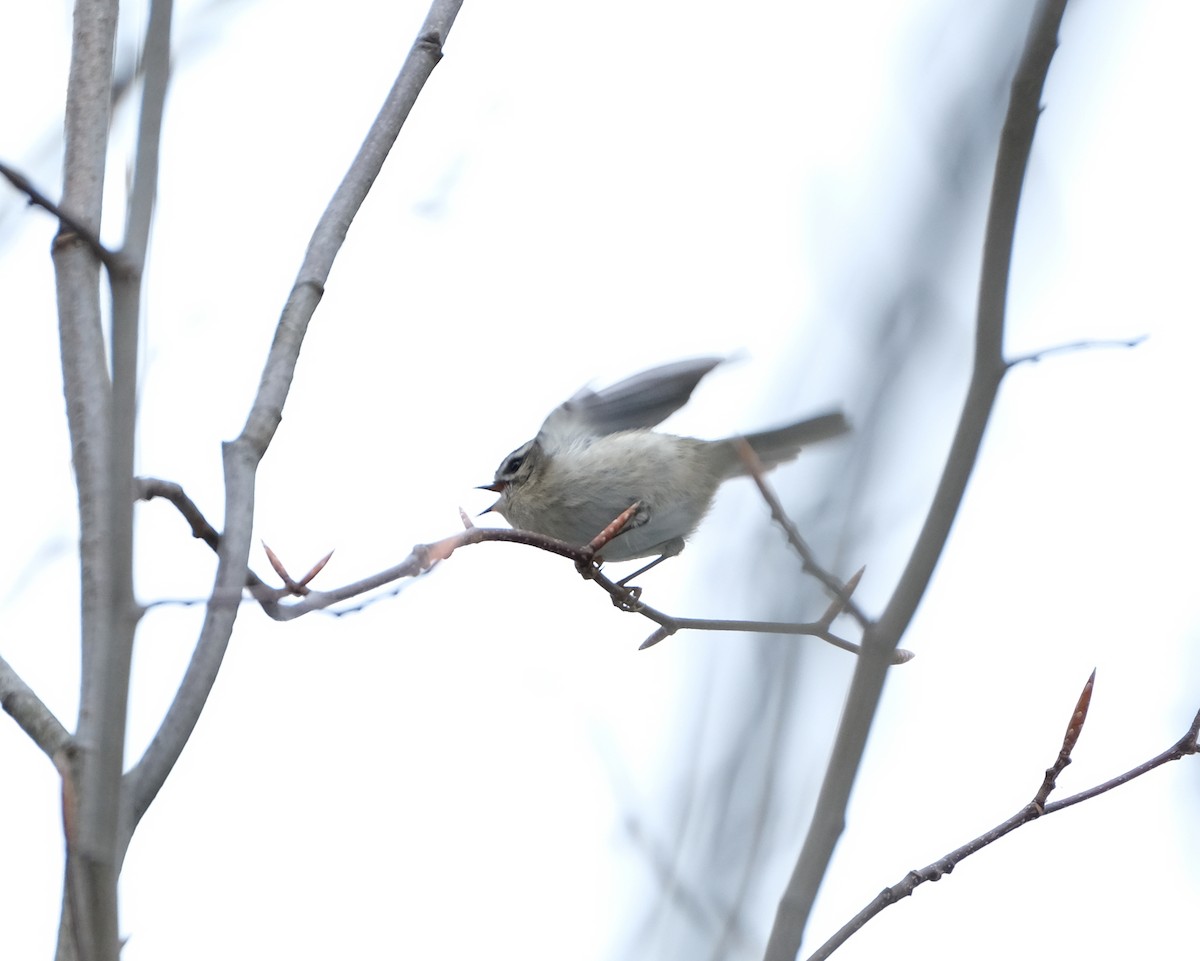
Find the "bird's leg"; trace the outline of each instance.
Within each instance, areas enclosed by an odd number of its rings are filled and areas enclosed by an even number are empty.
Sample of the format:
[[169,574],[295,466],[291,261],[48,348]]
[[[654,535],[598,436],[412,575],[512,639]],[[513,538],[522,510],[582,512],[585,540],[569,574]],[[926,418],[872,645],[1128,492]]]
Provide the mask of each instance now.
[[655,567],[665,560],[674,555],[664,553],[649,563],[623,578],[615,582],[620,587],[627,590],[636,597],[640,595],[641,589],[637,587],[629,588],[627,586],[628,582]]
[[656,559],[616,582],[618,586],[630,592],[635,598],[640,596],[641,589],[636,587],[627,587],[628,582],[655,567],[666,559],[676,556],[683,550],[684,542],[682,538],[677,538],[660,545],[662,552]]
[[[581,573],[587,576],[603,561],[597,553],[615,538],[648,522],[650,513],[643,508],[639,501],[635,501],[616,518],[587,545],[588,549],[593,552],[593,566],[586,574],[583,566],[579,565]],[[673,541],[658,558],[615,584],[628,595],[631,602],[636,606],[641,594],[641,589],[637,587],[627,587],[628,581],[652,568],[665,559],[682,551],[683,542],[680,538],[677,547]],[[620,600],[614,599],[614,603],[622,607]]]

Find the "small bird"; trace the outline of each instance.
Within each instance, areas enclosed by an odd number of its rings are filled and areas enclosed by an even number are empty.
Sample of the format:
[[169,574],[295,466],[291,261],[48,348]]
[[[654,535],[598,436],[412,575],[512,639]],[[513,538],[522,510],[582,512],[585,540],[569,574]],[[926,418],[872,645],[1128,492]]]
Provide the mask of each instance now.
[[[657,559],[622,581],[626,581],[679,552],[705,516],[722,482],[749,473],[737,448],[738,436],[714,442],[650,430],[686,403],[700,380],[723,360],[707,357],[676,362],[648,370],[599,391],[583,388],[548,415],[536,436],[503,459],[492,483],[479,487],[501,495],[484,513],[495,510],[514,526],[578,545],[586,544],[633,504],[638,504],[635,514],[602,550],[604,560],[621,561],[657,555]],[[743,436],[767,470],[795,457],[803,445],[839,436],[850,429],[842,413],[834,411],[779,428]]]

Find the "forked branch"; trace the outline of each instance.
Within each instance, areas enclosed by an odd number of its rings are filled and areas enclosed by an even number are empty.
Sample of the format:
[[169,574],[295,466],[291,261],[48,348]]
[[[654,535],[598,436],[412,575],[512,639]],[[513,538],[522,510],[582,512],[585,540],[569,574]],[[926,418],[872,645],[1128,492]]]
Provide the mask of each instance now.
[[1043,816],[1057,812],[1120,786],[1166,763],[1198,752],[1197,738],[1200,733],[1200,711],[1185,735],[1164,752],[1128,771],[1087,790],[1054,803],[1047,803],[1047,799],[1056,786],[1057,777],[1071,761],[1071,756],[1086,717],[1095,679],[1094,670],[1085,685],[1070,719],[1059,754],[1048,770],[1034,798],[1008,819],[925,867],[911,871],[899,882],[885,889],[811,956],[809,961],[819,961],[828,957],[869,921],[889,906],[910,895],[922,883],[939,880],[952,872],[961,861],[1020,827]]
[[56,218],[65,230],[75,235],[86,244],[100,261],[111,271],[116,274],[125,272],[126,264],[120,254],[110,250],[102,243],[98,235],[81,219],[73,215],[37,188],[33,184],[23,173],[0,161],[0,175],[4,176],[15,188],[27,197],[29,205],[40,207]]
[[424,22],[381,109],[351,165],[314,230],[293,287],[279,319],[257,392],[240,436],[224,446],[225,501],[224,532],[218,543],[218,570],[203,627],[179,690],[144,755],[125,776],[127,805],[123,813],[123,829],[126,841],[165,781],[196,724],[221,665],[239,605],[225,601],[239,599],[246,580],[254,512],[256,472],[280,422],[308,325],[323,294],[324,286],[350,226],[374,182],[418,96],[442,56],[443,45],[461,6],[461,0],[433,0]]
[[51,760],[70,740],[70,734],[53,713],[4,659],[0,656],[0,705]]
[[1014,78],[995,166],[985,235],[976,315],[974,362],[958,425],[927,515],[902,574],[879,620],[866,629],[862,642],[867,655],[858,660],[810,827],[789,882],[780,900],[765,954],[766,961],[795,961],[809,916],[846,820],[847,807],[881,695],[889,658],[907,629],[925,593],[942,554],[974,467],[1007,365],[1003,355],[1004,326],[1014,237],[1024,177],[1040,112],[1040,100],[1067,0],[1042,0],[1036,7]]
[[[287,621],[346,602],[394,582],[422,574],[448,558],[459,548],[486,542],[520,543],[573,560],[581,575],[597,584],[620,610],[644,616],[659,626],[639,648],[643,650],[682,630],[784,634],[814,636],[851,653],[861,653],[860,646],[833,633],[832,624],[857,586],[861,571],[846,584],[837,586],[834,599],[819,620],[805,623],[677,617],[644,604],[639,588],[626,588],[606,576],[596,563],[600,551],[622,528],[636,504],[587,545],[579,546],[530,531],[475,527],[464,515],[465,530],[432,543],[415,546],[407,557],[395,565],[363,579],[326,591],[313,589],[309,583],[328,559],[328,554],[301,578],[293,578],[275,553],[268,551],[269,560],[285,586],[277,588],[267,584],[249,568],[243,582],[265,613],[275,620]],[[196,537],[205,541],[215,552],[220,550],[220,536],[178,484],[144,477],[137,482],[143,499],[168,498],[188,521]],[[891,656],[897,665],[911,659],[912,653],[899,649]],[[223,600],[229,605],[241,603],[239,590]],[[293,603],[284,603],[290,598],[300,598]]]

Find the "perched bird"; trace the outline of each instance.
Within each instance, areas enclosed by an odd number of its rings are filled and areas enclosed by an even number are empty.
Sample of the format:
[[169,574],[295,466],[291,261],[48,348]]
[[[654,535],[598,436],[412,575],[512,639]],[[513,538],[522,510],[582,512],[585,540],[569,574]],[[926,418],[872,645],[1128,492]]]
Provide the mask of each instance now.
[[[637,512],[602,550],[604,560],[620,561],[657,555],[657,559],[631,577],[680,552],[707,512],[720,485],[728,479],[749,473],[737,450],[738,436],[712,442],[650,430],[687,402],[699,381],[723,360],[709,357],[682,361],[653,368],[597,392],[585,387],[549,414],[536,436],[503,459],[491,484],[480,487],[501,495],[487,511],[497,511],[515,527],[580,545],[586,544],[634,503]],[[850,428],[841,412],[831,412],[772,430],[744,435],[766,470],[795,457],[804,445],[843,434]]]

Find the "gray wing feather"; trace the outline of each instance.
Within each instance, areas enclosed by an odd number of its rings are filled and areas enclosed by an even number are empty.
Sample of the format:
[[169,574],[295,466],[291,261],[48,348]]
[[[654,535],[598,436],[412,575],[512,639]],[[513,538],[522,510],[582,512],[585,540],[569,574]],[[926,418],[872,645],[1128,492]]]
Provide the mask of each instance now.
[[701,379],[721,362],[723,358],[705,357],[671,363],[642,372],[599,391],[584,388],[549,414],[539,431],[538,438],[546,447],[555,448],[578,436],[600,436],[625,430],[654,427],[685,404]]

